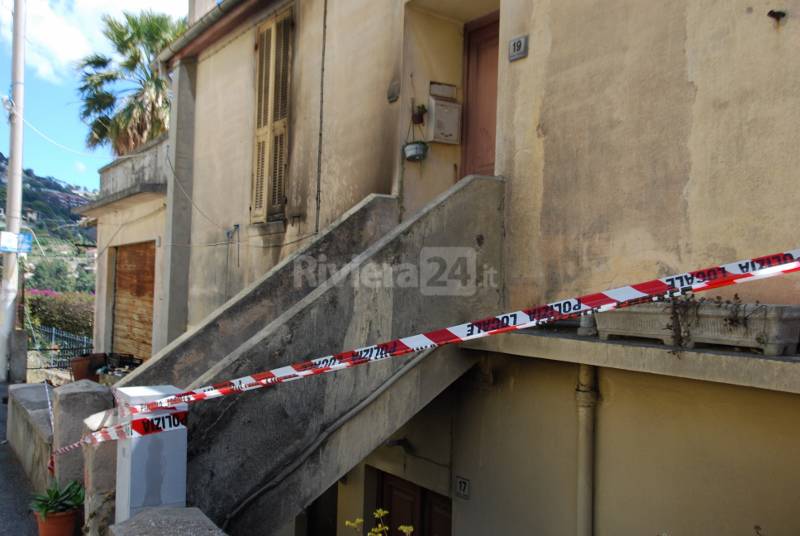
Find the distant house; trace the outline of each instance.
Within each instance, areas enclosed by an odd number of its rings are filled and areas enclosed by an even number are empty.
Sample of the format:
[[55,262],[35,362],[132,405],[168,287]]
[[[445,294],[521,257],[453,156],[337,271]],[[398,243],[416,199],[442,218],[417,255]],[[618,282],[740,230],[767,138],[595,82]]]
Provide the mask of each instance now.
[[38,221],[38,219],[39,215],[37,211],[30,209],[26,209],[23,214],[23,219],[29,223],[34,223]]

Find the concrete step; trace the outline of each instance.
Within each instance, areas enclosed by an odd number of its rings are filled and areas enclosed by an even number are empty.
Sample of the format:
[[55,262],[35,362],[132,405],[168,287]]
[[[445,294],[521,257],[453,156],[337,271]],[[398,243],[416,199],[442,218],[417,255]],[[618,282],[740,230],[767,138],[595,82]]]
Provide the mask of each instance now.
[[[196,405],[191,409],[188,479],[189,501],[232,534],[273,534],[387,438],[471,366],[475,359],[456,348],[444,348],[415,357],[408,356]],[[434,329],[496,312],[501,308],[501,290],[486,277],[490,270],[500,271],[503,239],[503,181],[492,177],[470,177],[459,182],[411,219],[394,228],[327,281],[316,288],[199,376],[191,388],[358,346]],[[447,271],[464,259],[473,285],[460,292],[444,292],[433,281],[438,261],[428,265],[432,256],[444,259]],[[373,275],[385,266],[402,267],[406,273],[417,273],[418,284],[387,284]]]

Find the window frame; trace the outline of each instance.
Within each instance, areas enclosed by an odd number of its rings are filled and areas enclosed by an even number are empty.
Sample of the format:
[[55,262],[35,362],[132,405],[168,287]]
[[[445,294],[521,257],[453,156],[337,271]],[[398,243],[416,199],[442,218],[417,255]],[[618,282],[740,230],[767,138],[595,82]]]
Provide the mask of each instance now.
[[[293,7],[287,7],[270,16],[256,27],[254,49],[254,127],[250,198],[250,223],[257,224],[285,220],[286,194],[286,180],[288,175],[289,157],[289,127],[291,104],[292,67],[294,43]],[[286,88],[285,103],[285,116],[275,121],[276,107],[276,92],[281,81]],[[279,25],[285,21],[289,21],[282,29],[290,34],[285,41],[286,46],[284,62],[279,61],[278,53]],[[283,136],[282,159],[275,160],[275,136]],[[276,203],[273,193],[278,177],[282,182],[277,192],[279,198]],[[262,57],[261,52],[263,45],[269,43],[268,56]],[[270,69],[267,77],[262,81],[264,67]],[[262,43],[262,37],[268,32],[269,38]],[[281,167],[280,173],[276,173],[276,163]],[[282,65],[286,69],[281,73],[277,71]],[[280,73],[286,79],[277,79]]]

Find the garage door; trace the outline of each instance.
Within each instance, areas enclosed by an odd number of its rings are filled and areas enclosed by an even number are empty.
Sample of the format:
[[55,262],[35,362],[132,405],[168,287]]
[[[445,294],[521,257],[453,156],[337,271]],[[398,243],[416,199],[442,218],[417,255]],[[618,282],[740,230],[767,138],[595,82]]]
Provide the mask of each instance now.
[[112,347],[114,352],[133,354],[137,357],[146,359],[150,357],[151,350],[155,262],[155,242],[144,242],[116,248],[115,263],[113,325]]

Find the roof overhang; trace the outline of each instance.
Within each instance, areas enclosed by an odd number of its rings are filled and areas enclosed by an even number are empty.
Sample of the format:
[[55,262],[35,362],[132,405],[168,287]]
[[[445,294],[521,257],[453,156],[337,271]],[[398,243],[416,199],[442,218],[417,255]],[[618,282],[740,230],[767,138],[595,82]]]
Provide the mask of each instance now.
[[144,201],[165,197],[167,188],[166,183],[150,183],[144,182],[102,197],[91,203],[80,207],[76,207],[73,212],[80,215],[94,218],[112,209],[126,208]]
[[210,45],[226,35],[246,19],[269,3],[262,0],[222,0],[187,29],[185,33],[161,52],[158,57],[159,62],[169,68],[175,62],[182,58],[195,56]]

